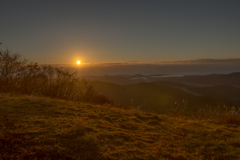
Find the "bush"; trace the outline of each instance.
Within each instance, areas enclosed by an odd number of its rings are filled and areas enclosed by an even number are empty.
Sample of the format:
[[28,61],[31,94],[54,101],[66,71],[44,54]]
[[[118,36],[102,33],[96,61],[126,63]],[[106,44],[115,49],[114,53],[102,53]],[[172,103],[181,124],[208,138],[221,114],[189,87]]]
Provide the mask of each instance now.
[[21,71],[25,66],[27,64],[27,60],[22,58],[23,57],[19,54],[11,54],[10,55],[9,50],[3,51],[0,50],[0,90],[4,91],[9,90],[13,90],[15,86],[14,85],[16,82],[18,74],[17,76],[17,74],[21,72]]
[[52,98],[56,98],[70,100],[86,102],[91,102],[98,103],[102,104],[107,103],[113,104],[113,102],[109,99],[107,97],[98,95],[91,82],[85,79],[81,79],[77,77],[76,72],[72,72],[68,70],[48,65],[40,65],[37,63],[28,63],[28,60],[23,58],[20,54],[12,54],[7,50],[5,51],[0,51],[0,91],[7,92],[13,92],[25,94],[30,94],[42,96],[47,96]]

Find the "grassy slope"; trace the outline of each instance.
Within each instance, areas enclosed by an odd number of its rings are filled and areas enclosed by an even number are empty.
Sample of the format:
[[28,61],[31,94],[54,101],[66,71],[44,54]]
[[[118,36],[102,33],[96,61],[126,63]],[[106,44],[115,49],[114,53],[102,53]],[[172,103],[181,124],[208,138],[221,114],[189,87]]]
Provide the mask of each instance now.
[[0,93],[0,159],[4,158],[11,159],[28,159],[32,158],[47,159],[240,159],[240,139],[239,135],[240,129],[240,125],[227,125],[204,119],[201,120],[182,116],[164,115],[160,115],[132,110],[124,110],[107,106],[102,106],[90,104],[86,104],[60,100],[27,96],[13,95]]

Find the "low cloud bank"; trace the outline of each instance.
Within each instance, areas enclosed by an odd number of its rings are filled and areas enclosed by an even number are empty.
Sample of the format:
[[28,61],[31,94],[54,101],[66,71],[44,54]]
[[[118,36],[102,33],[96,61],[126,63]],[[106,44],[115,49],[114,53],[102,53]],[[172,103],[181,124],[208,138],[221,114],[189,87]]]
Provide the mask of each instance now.
[[218,74],[223,73],[240,72],[240,58],[230,59],[199,59],[193,60],[173,61],[151,62],[146,62],[132,61],[120,63],[106,63],[88,64],[84,64],[77,67],[72,67],[73,69],[77,68],[79,76],[92,75],[118,75],[127,74],[131,75],[136,74],[142,74],[146,75],[157,74],[164,74],[183,75],[214,74],[214,73]]

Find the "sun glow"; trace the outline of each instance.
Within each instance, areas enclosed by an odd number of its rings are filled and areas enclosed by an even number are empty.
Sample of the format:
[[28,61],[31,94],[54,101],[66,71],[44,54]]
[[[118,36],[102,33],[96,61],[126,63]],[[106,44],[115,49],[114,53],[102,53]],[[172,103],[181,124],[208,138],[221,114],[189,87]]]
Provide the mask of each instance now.
[[77,64],[80,65],[81,63],[81,61],[77,61]]

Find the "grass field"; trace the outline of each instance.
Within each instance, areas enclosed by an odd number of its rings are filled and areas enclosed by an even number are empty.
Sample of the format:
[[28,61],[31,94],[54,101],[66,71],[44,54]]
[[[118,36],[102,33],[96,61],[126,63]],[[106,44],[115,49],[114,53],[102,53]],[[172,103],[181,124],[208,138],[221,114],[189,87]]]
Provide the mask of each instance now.
[[140,159],[146,159],[150,160],[161,159],[174,159],[178,160],[191,159],[240,159],[240,125],[228,123],[224,123],[215,119],[203,118],[199,118],[193,116],[189,116],[169,114],[158,114],[143,112],[136,110],[128,110],[107,106],[59,100],[42,97],[37,97],[0,93],[0,159],[95,159]]

